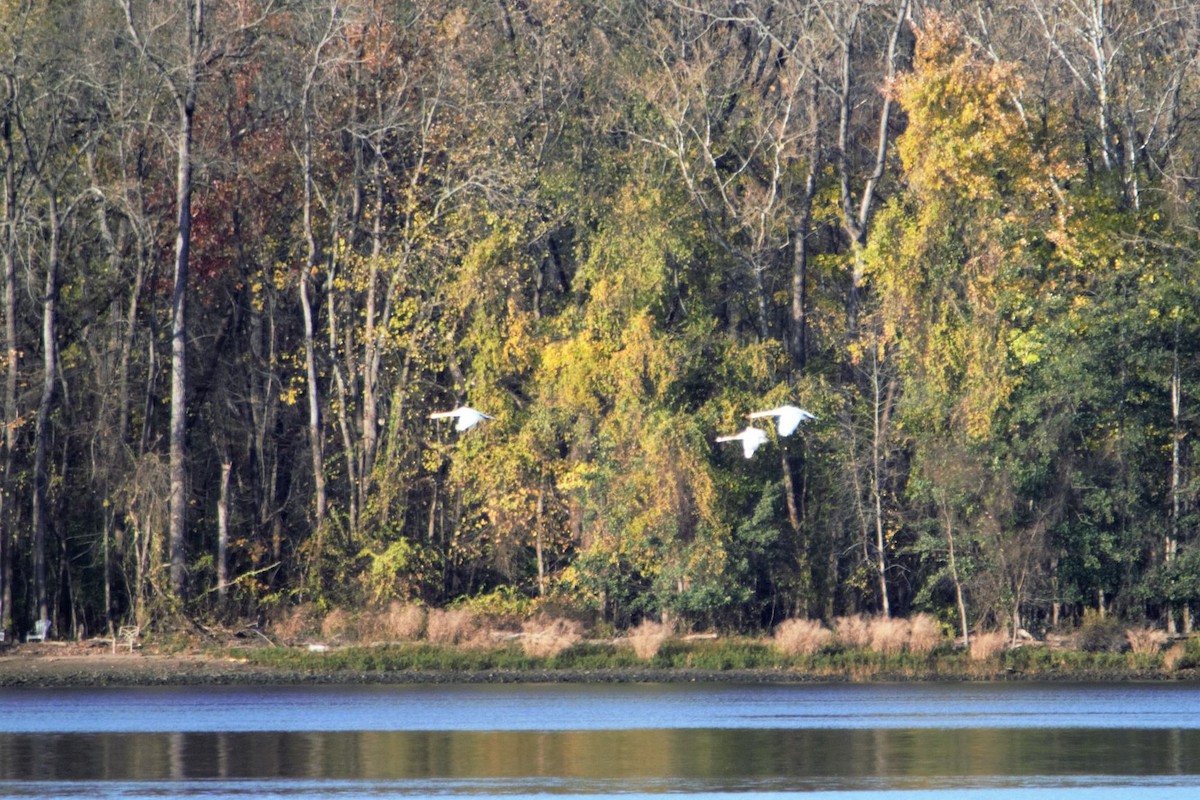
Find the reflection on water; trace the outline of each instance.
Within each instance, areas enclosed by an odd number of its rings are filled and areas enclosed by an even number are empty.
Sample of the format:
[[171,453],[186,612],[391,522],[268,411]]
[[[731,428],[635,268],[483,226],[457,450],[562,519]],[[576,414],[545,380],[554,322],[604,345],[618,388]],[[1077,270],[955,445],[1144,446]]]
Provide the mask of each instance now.
[[649,782],[614,791],[611,785],[568,783],[533,784],[528,782],[499,780],[483,783],[412,782],[402,783],[315,781],[181,781],[166,785],[158,783],[74,783],[62,784],[28,783],[0,785],[0,798],[54,798],[58,800],[98,800],[102,798],[185,798],[189,800],[242,797],[264,800],[311,798],[498,796],[509,798],[545,798],[590,800],[615,794],[627,800],[682,794],[695,800],[735,800],[752,791],[755,798],[781,799],[802,797],[806,800],[928,800],[932,797],[960,800],[1051,800],[1066,797],[1072,800],[1195,800],[1196,786],[1171,779],[1156,778],[1137,783],[1088,779],[1070,779],[1047,782],[995,779],[972,785],[949,781],[865,782],[856,787],[829,788],[793,786],[783,788],[753,787],[749,790],[710,791],[684,781],[657,783]]
[[315,689],[293,687],[156,691],[0,692],[0,798],[274,798],[479,796],[646,797],[669,793],[698,798],[762,795],[859,800],[886,791],[888,800],[927,797],[1098,800],[1200,797],[1200,686],[913,686],[476,687]]
[[819,730],[648,729],[624,731],[427,731],[75,734],[14,734],[0,737],[0,774],[8,781],[255,779],[410,781],[524,779],[606,782],[629,785],[685,779],[713,790],[784,785],[859,785],[863,780],[934,779],[981,776],[1200,775],[1200,731],[1117,729],[941,729]]
[[25,689],[0,691],[0,731],[13,733],[305,731],[570,730],[657,728],[1015,728],[1019,727],[1200,729],[1200,686],[1189,684],[933,684],[805,685],[669,684],[544,685],[185,687],[141,689]]

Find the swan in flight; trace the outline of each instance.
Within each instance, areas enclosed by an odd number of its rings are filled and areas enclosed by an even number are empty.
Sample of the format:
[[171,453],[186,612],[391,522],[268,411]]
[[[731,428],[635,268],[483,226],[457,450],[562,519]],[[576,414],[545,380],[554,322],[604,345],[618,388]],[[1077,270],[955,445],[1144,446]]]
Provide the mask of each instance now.
[[751,426],[749,426],[736,434],[725,436],[717,437],[716,442],[741,441],[743,446],[744,454],[747,459],[751,458],[759,446],[766,442],[767,438],[766,432],[761,429]]
[[816,419],[815,415],[803,409],[790,405],[783,405],[770,410],[753,412],[747,415],[751,419],[767,417],[777,417],[777,431],[782,436],[787,436],[793,433],[804,420]]
[[468,406],[461,406],[450,411],[435,412],[430,414],[431,419],[452,417],[458,419],[454,428],[458,431],[466,431],[485,419],[493,419],[495,418]]

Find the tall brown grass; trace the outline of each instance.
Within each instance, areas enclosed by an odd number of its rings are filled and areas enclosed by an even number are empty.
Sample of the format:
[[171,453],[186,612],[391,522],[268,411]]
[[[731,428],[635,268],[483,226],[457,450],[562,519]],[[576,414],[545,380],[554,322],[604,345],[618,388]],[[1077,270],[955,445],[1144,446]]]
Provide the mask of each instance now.
[[871,639],[871,631],[870,620],[862,615],[856,614],[849,616],[837,617],[834,621],[834,630],[837,641],[840,645],[848,649],[861,649],[869,646]]
[[344,642],[358,640],[357,622],[354,615],[348,611],[339,608],[335,608],[327,612],[320,624],[320,630],[321,636],[328,640]]
[[994,657],[1005,650],[1008,644],[1008,635],[1003,631],[993,631],[989,632],[976,634],[970,638],[969,656],[972,661],[984,661]]
[[1186,646],[1181,642],[1177,642],[1163,652],[1162,660],[1164,668],[1169,671],[1173,671],[1184,661],[1186,654]]
[[910,634],[910,625],[908,620],[899,618],[883,618],[873,620],[870,625],[870,638],[869,647],[874,652],[886,655],[893,655],[901,653],[908,643]]
[[833,632],[823,626],[820,621],[794,618],[781,622],[774,630],[773,639],[775,648],[786,656],[812,655],[824,648],[833,638]]
[[526,621],[522,625],[523,636],[521,640],[522,648],[526,655],[545,658],[555,656],[579,642],[582,637],[583,626],[578,621],[559,618],[536,617]]
[[914,616],[910,619],[910,632],[908,644],[908,648],[911,652],[919,654],[928,654],[938,647],[943,641],[943,634],[941,626],[935,618],[928,614],[921,613]]
[[669,637],[671,633],[670,627],[661,623],[655,622],[647,619],[628,632],[628,639],[638,657],[647,661],[653,659],[661,646]]
[[415,604],[392,601],[387,608],[376,612],[371,617],[373,638],[389,641],[413,641],[418,639],[424,634],[427,613],[424,607]]
[[288,644],[293,644],[319,635],[321,626],[321,616],[316,606],[311,604],[303,604],[285,610],[280,617],[272,622],[270,629],[271,635],[281,643]]
[[1167,634],[1161,630],[1149,628],[1141,628],[1137,629],[1126,629],[1125,635],[1133,654],[1150,654],[1157,653],[1168,640]]
[[430,643],[446,645],[465,645],[477,643],[487,637],[477,616],[467,609],[453,608],[451,609],[430,609],[426,621],[426,638]]

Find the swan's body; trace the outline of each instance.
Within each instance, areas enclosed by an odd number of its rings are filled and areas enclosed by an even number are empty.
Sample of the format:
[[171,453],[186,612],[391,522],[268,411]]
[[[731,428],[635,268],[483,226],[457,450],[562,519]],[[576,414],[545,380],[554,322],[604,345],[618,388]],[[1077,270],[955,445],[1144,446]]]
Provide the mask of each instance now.
[[742,441],[745,458],[750,459],[759,446],[766,442],[767,438],[766,432],[761,429],[751,426],[749,426],[736,434],[725,436],[717,437],[716,442]]
[[468,406],[461,406],[450,411],[436,412],[430,414],[430,419],[447,418],[456,418],[457,422],[454,428],[458,431],[466,431],[485,419],[493,419],[493,417]]

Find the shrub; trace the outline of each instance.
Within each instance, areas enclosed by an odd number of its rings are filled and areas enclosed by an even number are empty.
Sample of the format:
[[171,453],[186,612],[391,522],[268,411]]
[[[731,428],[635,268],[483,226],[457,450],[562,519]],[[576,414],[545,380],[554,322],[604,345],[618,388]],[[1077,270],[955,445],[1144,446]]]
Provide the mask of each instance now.
[[974,661],[983,661],[993,658],[1007,648],[1008,640],[1007,634],[1001,630],[982,633],[978,633],[970,637],[969,658]]
[[482,632],[478,619],[474,613],[466,609],[458,608],[454,609],[431,609],[426,620],[426,639],[431,643],[448,645],[467,644],[478,641]]
[[910,625],[907,620],[895,618],[883,618],[874,620],[870,626],[870,638],[869,647],[874,652],[885,655],[893,655],[901,653],[908,642],[910,634]]
[[662,644],[669,638],[671,631],[668,626],[647,619],[629,631],[628,638],[635,652],[640,659],[648,661],[654,658]]
[[860,649],[868,647],[871,640],[870,623],[869,619],[861,615],[856,615],[835,618],[834,629],[838,643],[849,649]]
[[382,638],[393,641],[410,641],[419,639],[424,631],[426,622],[426,611],[423,607],[410,603],[403,603],[399,601],[392,601],[386,610],[379,614],[379,626],[383,634]]
[[330,610],[321,621],[320,630],[321,636],[327,639],[342,641],[359,639],[354,618],[351,613],[343,609],[334,608]]
[[1096,612],[1089,610],[1084,613],[1084,618],[1079,630],[1077,642],[1080,649],[1086,652],[1118,652],[1125,648],[1127,642],[1121,622],[1113,616],[1102,617]]
[[630,648],[619,648],[612,643],[590,642],[581,642],[558,655],[555,660],[555,666],[562,669],[591,670],[635,667],[641,664]]
[[774,646],[783,654],[789,656],[803,655],[808,656],[815,654],[825,647],[833,639],[833,633],[818,621],[803,619],[788,619],[776,626],[774,633]]
[[288,609],[284,609],[280,616],[271,626],[271,633],[282,643],[294,643],[319,634],[320,628],[320,615],[316,606],[312,604],[304,604]]
[[667,644],[660,651],[655,661],[671,667],[716,671],[739,669],[756,669],[777,666],[779,662],[771,647],[761,640],[735,639],[714,639],[693,641],[675,641]]
[[1187,646],[1183,643],[1177,642],[1166,650],[1163,654],[1162,659],[1163,667],[1170,672],[1188,666],[1187,659]]
[[1137,629],[1126,629],[1125,634],[1128,645],[1134,654],[1153,654],[1158,652],[1167,641],[1167,636],[1164,631],[1150,628],[1141,628]]
[[491,592],[470,597],[456,602],[457,606],[467,609],[478,617],[485,617],[513,621],[526,617],[533,610],[534,602],[531,598],[524,596],[517,588],[510,586],[500,586]]
[[928,654],[938,647],[943,641],[943,635],[940,623],[932,616],[928,614],[918,614],[910,620],[910,631],[908,647],[911,652],[919,654]]
[[582,637],[582,625],[577,621],[558,618],[548,618],[538,617],[527,621],[522,626],[523,637],[521,643],[526,655],[543,658],[556,656],[579,642]]

